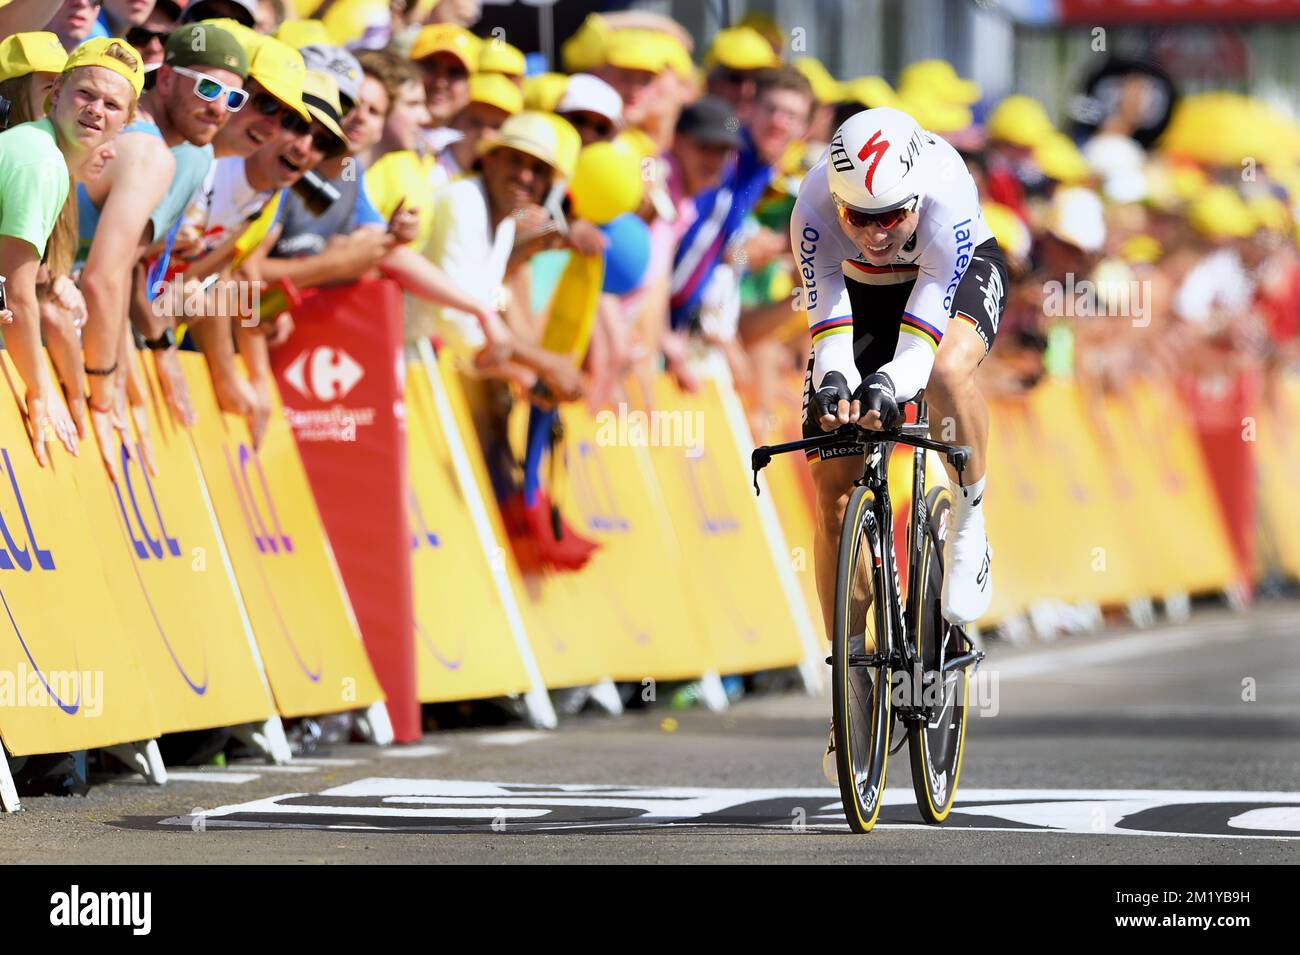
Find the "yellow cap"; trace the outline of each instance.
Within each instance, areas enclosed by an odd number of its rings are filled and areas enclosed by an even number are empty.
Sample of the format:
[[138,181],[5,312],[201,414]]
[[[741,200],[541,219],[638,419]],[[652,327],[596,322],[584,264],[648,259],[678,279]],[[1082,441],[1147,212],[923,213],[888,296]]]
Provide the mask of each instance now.
[[532,111],[550,112],[554,110],[564,95],[568,82],[568,75],[549,72],[525,77],[523,91],[525,108]]
[[451,23],[438,23],[423,27],[417,35],[410,52],[410,60],[417,61],[439,53],[446,53],[457,57],[463,64],[469,73],[475,72],[480,53],[481,40],[464,28]]
[[[62,72],[66,73],[78,68],[94,66],[103,67],[119,74],[129,81],[137,97],[142,92],[144,81],[143,58],[136,49],[123,40],[112,38],[95,38],[82,43],[68,56]],[[136,65],[134,69],[107,52],[114,47],[119,48],[133,56]]]
[[341,127],[342,110],[336,82],[328,74],[314,70],[307,70],[304,77],[303,98],[311,119],[319,122],[335,135],[343,147],[347,147],[349,142]]
[[246,31],[257,38],[250,55],[249,75],[278,100],[296,110],[302,118],[310,120],[311,116],[303,100],[304,83],[307,71],[301,53],[280,40]]
[[1276,197],[1269,194],[1261,194],[1251,198],[1247,204],[1256,221],[1257,228],[1278,232],[1287,231],[1289,216],[1286,204]]
[[1163,247],[1159,241],[1150,235],[1141,234],[1132,236],[1123,242],[1119,250],[1121,256],[1131,264],[1151,264],[1159,261],[1163,256]]
[[986,201],[981,204],[984,220],[997,241],[1000,248],[1012,259],[1023,260],[1029,254],[1031,243],[1031,236],[1028,228],[1021,218],[1008,206],[992,201]]
[[666,33],[661,33],[660,38],[666,60],[666,65],[676,73],[680,78],[685,79],[693,77],[695,73],[695,65],[688,50],[673,36]]
[[942,134],[957,132],[968,128],[974,122],[970,109],[958,103],[942,99],[932,92],[915,88],[900,96],[898,108],[910,114],[923,129]]
[[469,101],[473,103],[481,103],[499,108],[510,116],[522,111],[524,95],[517,85],[505,76],[498,73],[481,72],[470,77],[469,86]]
[[553,113],[541,114],[554,126],[556,134],[556,160],[555,165],[564,179],[573,179],[578,158],[582,148],[581,136],[575,127],[563,117]]
[[709,66],[720,66],[737,70],[751,70],[774,68],[781,63],[769,42],[756,30],[747,25],[721,30],[715,37],[704,62]]
[[1225,185],[1216,185],[1208,188],[1191,205],[1188,211],[1188,223],[1204,237],[1214,240],[1246,237],[1252,235],[1256,226],[1255,216],[1233,188]]
[[275,38],[297,49],[310,45],[333,45],[333,41],[323,21],[314,19],[299,19],[297,20],[288,20],[281,24],[274,34]]
[[388,0],[339,0],[325,12],[321,18],[331,39],[328,45],[347,46],[357,43],[366,46],[377,37],[391,31],[392,15]]
[[605,63],[620,68],[645,71],[657,74],[668,68],[675,58],[671,47],[677,44],[662,32],[640,29],[624,29],[616,31],[608,42],[605,52]]
[[1040,142],[1034,149],[1034,159],[1041,172],[1049,178],[1067,185],[1077,185],[1087,180],[1091,175],[1090,167],[1075,144],[1064,132],[1053,132]]
[[526,66],[524,53],[516,47],[499,39],[493,38],[482,42],[477,67],[480,72],[494,73],[520,77],[525,74]]
[[1055,130],[1043,106],[1038,100],[1023,95],[1015,94],[1002,99],[989,115],[986,125],[988,136],[993,139],[998,139],[1023,147],[1033,147]]
[[605,65],[607,47],[613,34],[606,21],[598,14],[593,13],[588,15],[579,28],[561,47],[561,61],[567,73],[586,72]]
[[899,77],[899,92],[903,95],[915,90],[927,91],[939,99],[967,106],[978,101],[982,92],[976,82],[960,78],[950,63],[940,59],[930,59],[915,62],[904,68]]
[[615,137],[615,141],[638,155],[642,159],[656,157],[660,151],[659,147],[647,133],[639,128],[631,127],[623,130]]
[[887,81],[878,76],[862,76],[842,84],[848,100],[855,101],[869,108],[885,107],[901,108],[898,97]]
[[785,36],[779,24],[771,15],[757,11],[749,11],[736,26],[749,28],[759,33],[773,50],[779,50],[784,44]]
[[[503,147],[512,148],[537,158],[564,174],[567,147],[561,137],[567,138],[559,124],[569,125],[558,116],[527,110],[507,119],[500,129],[497,136],[481,140],[477,148],[481,156]],[[572,159],[576,164],[576,153]],[[575,135],[579,135],[569,126]]]
[[810,82],[815,99],[822,104],[835,104],[850,97],[843,85],[833,77],[821,61],[814,57],[806,56],[795,60],[792,66]]
[[49,32],[26,32],[10,35],[0,42],[0,80],[12,79],[38,72],[62,73],[68,57],[56,35]]

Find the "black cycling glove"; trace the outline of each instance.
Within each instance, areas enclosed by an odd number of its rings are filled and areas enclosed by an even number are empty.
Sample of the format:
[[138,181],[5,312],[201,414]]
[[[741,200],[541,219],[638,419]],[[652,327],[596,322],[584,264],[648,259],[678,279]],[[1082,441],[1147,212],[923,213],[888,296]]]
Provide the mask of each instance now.
[[829,414],[833,416],[838,413],[837,408],[839,400],[852,401],[852,395],[848,387],[847,381],[842,373],[833,370],[826,373],[822,379],[821,386],[815,393],[814,401],[819,417]]
[[892,430],[903,422],[903,416],[896,401],[894,383],[888,375],[882,372],[877,372],[863,379],[852,398],[860,402],[860,410],[863,417],[870,410],[876,410],[880,416],[884,430]]

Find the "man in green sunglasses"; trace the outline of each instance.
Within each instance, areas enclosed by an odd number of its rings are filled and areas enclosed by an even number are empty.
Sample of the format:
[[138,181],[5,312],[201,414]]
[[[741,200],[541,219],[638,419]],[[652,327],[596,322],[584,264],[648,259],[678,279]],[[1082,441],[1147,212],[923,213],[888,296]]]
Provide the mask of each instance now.
[[[174,227],[214,160],[212,142],[232,114],[243,108],[248,97],[242,87],[248,74],[248,56],[232,34],[210,24],[195,23],[182,26],[168,35],[153,86],[140,100],[137,119],[116,140],[117,157],[109,163],[99,180],[79,190],[79,226],[85,263],[80,284],[89,310],[83,342],[92,423],[99,434],[101,448],[113,448],[114,406],[121,407],[127,356],[127,311],[133,280],[146,250],[153,245],[166,257]],[[155,360],[169,406],[184,424],[194,419],[174,347],[174,335],[168,327],[156,338],[145,336]],[[116,462],[106,453],[105,466],[116,476]],[[148,441],[144,442],[146,465],[152,465]]]

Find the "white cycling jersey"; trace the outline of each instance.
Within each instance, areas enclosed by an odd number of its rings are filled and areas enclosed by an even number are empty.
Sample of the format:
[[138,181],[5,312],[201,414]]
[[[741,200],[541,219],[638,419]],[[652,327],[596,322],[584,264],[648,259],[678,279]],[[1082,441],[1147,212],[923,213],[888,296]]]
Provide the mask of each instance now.
[[[870,266],[842,230],[828,183],[826,152],[803,180],[791,218],[791,243],[803,286],[803,301],[813,338],[813,389],[818,389],[827,371],[839,371],[854,390],[862,379],[854,358],[853,312],[844,278],[870,285],[894,284],[915,281],[902,316],[880,315],[880,322],[901,321],[894,357],[879,369],[891,376],[899,402],[914,397],[928,382],[937,348],[947,327],[956,291],[977,246],[993,236],[982,217],[977,188],[959,153],[942,138],[922,130],[919,162],[926,164],[912,173],[922,172],[917,231],[888,267]],[[905,148],[892,148],[881,157],[880,162],[902,162],[911,159]],[[860,316],[867,322],[876,321],[876,316]]]

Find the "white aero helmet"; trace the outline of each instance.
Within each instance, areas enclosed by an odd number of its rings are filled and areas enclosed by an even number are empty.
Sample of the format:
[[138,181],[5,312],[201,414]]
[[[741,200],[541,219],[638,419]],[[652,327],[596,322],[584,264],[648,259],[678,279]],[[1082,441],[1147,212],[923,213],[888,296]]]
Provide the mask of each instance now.
[[915,199],[918,206],[924,194],[925,176],[919,161],[934,141],[906,112],[881,106],[854,114],[837,129],[830,143],[827,160],[827,172],[830,190],[836,201],[859,211],[870,213],[887,212],[909,204]]

